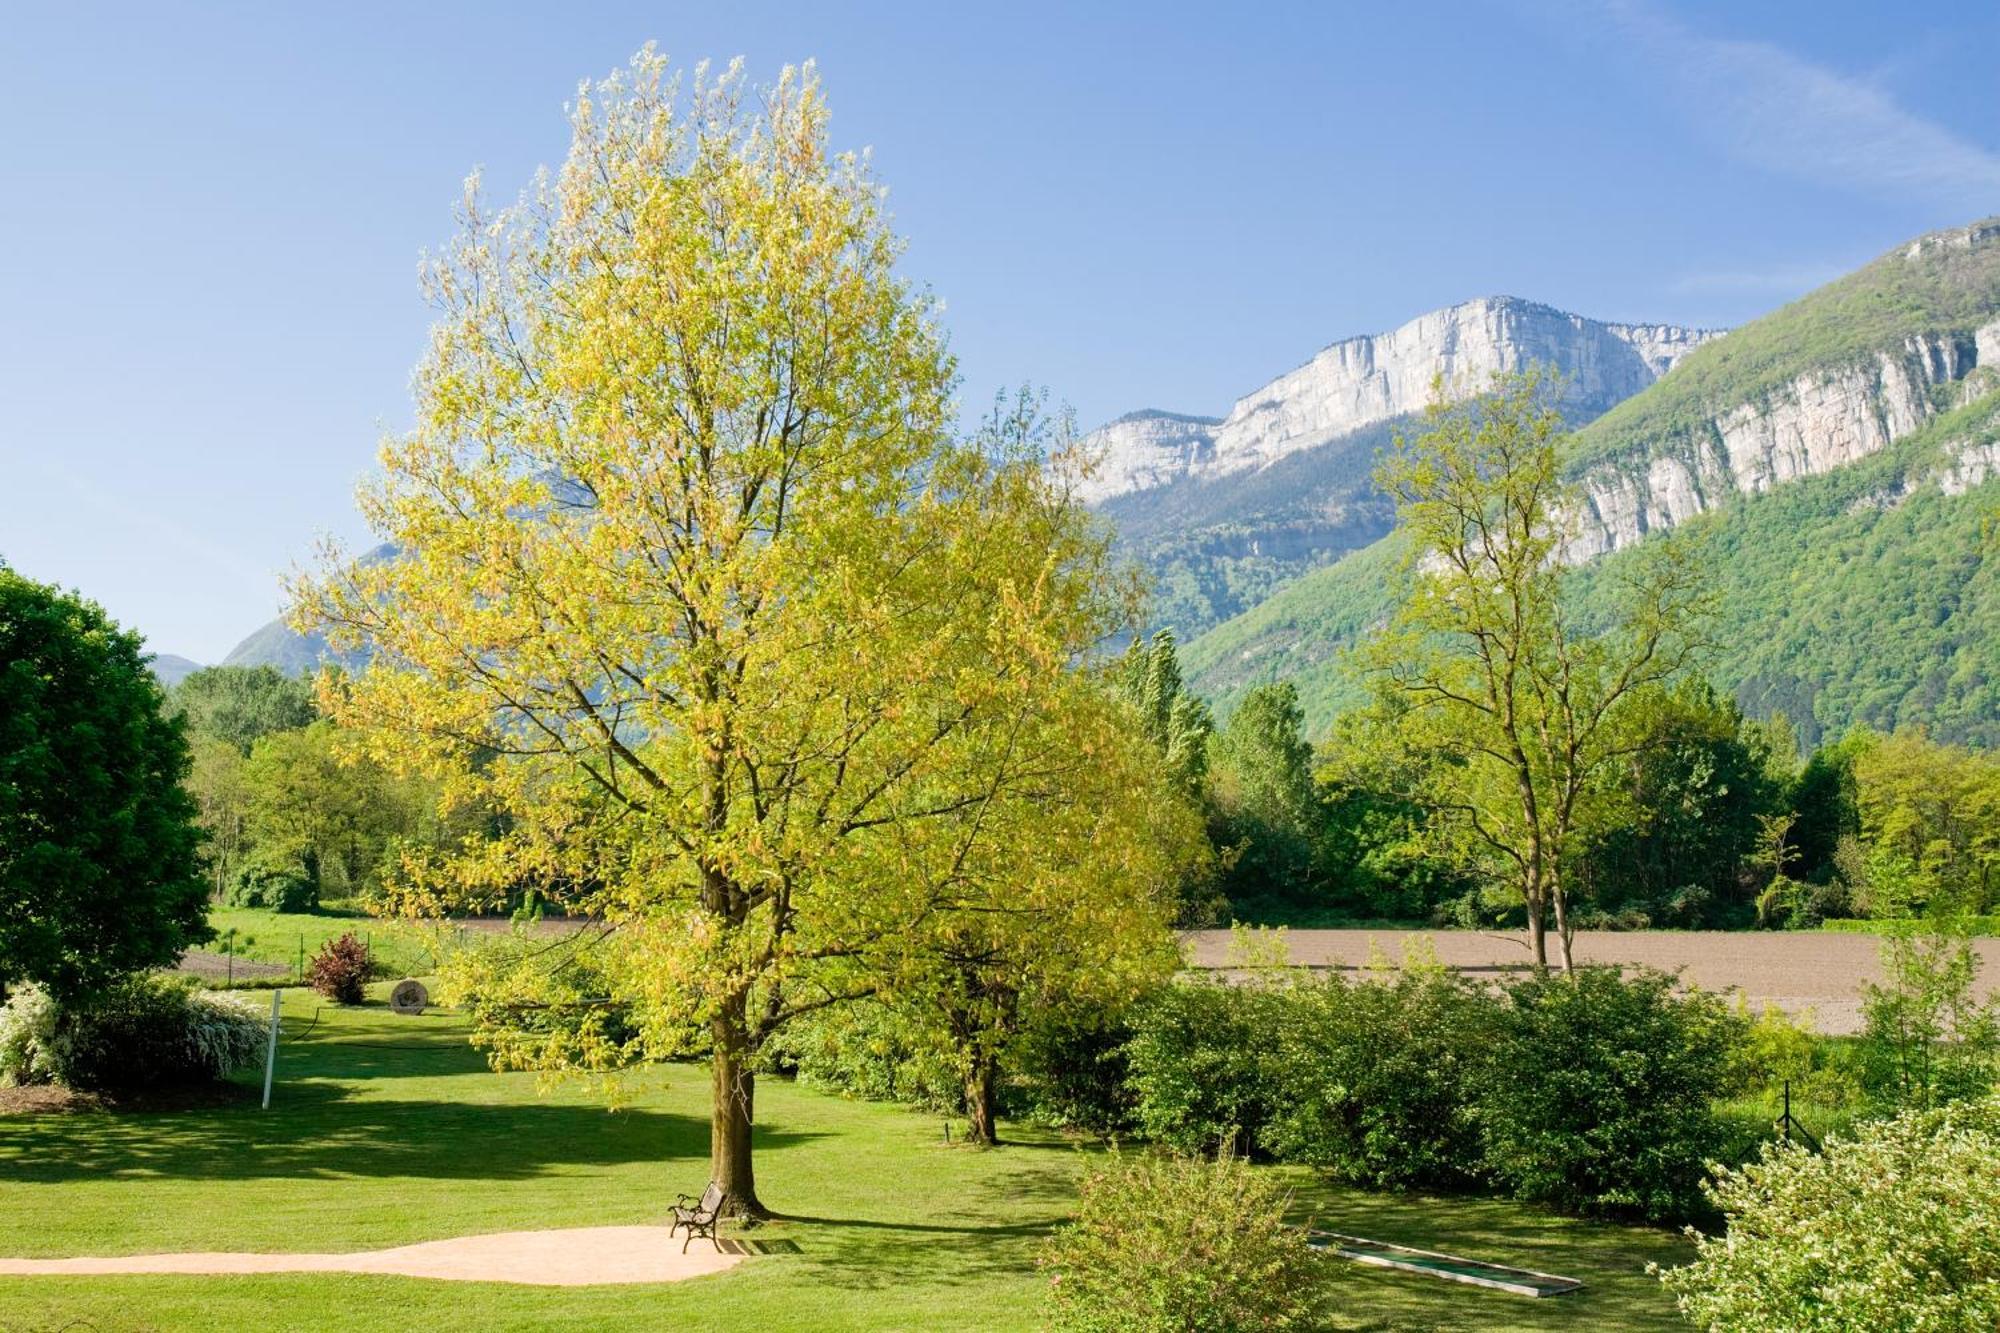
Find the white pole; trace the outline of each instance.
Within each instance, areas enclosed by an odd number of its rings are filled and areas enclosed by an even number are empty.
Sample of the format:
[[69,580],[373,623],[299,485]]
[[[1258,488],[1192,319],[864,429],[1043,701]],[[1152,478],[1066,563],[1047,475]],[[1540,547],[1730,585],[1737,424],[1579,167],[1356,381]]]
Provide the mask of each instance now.
[[262,1109],[269,1109],[280,1021],[280,1009],[282,988],[275,988],[273,992],[272,1008],[265,1075],[263,1088]]

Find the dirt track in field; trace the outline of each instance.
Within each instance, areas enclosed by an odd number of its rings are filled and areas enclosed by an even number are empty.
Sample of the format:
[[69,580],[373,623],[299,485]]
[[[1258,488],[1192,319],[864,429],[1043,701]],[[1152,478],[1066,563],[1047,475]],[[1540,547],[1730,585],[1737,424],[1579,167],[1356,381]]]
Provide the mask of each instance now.
[[233,959],[222,953],[204,950],[187,950],[181,957],[174,970],[184,974],[197,976],[207,980],[221,980],[227,977],[243,980],[293,976],[294,968],[282,965],[259,962],[239,957]]
[[[1812,1009],[1819,1031],[1847,1035],[1861,1030],[1863,984],[1881,980],[1877,937],[1819,932],[1648,932],[1580,932],[1575,939],[1578,962],[1636,964],[1677,972],[1686,980],[1705,989],[1743,994],[1753,1011],[1771,1003],[1793,1014]],[[1431,940],[1440,962],[1469,975],[1499,978],[1527,968],[1530,959],[1524,935],[1463,931],[1322,930],[1287,930],[1287,956],[1294,965],[1355,971],[1368,965],[1372,945],[1393,961],[1401,958],[1405,941],[1419,937]],[[1229,931],[1193,931],[1189,947],[1194,965],[1211,969],[1231,966]],[[2000,938],[1976,941],[1983,963],[1979,990],[1987,996],[2000,990]]]

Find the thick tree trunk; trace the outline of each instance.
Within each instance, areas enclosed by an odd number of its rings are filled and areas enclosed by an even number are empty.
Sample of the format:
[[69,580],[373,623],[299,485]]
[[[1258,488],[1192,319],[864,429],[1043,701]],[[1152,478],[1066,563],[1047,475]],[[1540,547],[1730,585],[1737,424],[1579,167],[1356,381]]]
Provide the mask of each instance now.
[[711,1155],[711,1176],[727,1193],[729,1215],[764,1219],[770,1215],[756,1193],[752,1148],[755,1079],[746,1045],[746,997],[736,996],[713,1019]]
[[987,1056],[978,1056],[966,1081],[965,1096],[970,1127],[967,1140],[985,1146],[997,1146],[996,1075],[993,1060]]

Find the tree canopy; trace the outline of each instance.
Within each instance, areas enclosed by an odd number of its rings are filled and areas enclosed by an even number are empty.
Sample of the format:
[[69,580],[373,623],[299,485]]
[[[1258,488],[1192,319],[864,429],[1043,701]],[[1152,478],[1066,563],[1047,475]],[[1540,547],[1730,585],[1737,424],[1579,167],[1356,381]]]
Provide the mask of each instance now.
[[1624,790],[1609,780],[1613,766],[1652,743],[1640,723],[1645,696],[1671,683],[1690,665],[1699,642],[1692,632],[1705,600],[1683,543],[1671,537],[1652,545],[1648,561],[1631,570],[1614,624],[1599,627],[1575,624],[1562,592],[1572,570],[1561,557],[1580,500],[1559,474],[1564,428],[1543,375],[1534,371],[1497,377],[1489,392],[1448,405],[1440,387],[1419,434],[1399,441],[1380,467],[1378,483],[1394,500],[1409,543],[1406,597],[1390,624],[1364,652],[1430,804],[1464,852],[1519,895],[1538,966],[1548,961],[1544,933],[1551,916],[1569,966],[1571,872],[1588,830],[1613,823]]
[[194,802],[180,785],[189,768],[188,747],[179,722],[168,716],[139,635],[121,629],[95,604],[0,567],[0,990],[31,980],[62,1000],[84,1000],[124,975],[174,961],[187,946],[209,938]]
[[171,705],[186,716],[189,735],[196,740],[211,739],[225,743],[247,757],[257,739],[272,733],[305,727],[316,715],[310,683],[285,675],[272,666],[224,666],[202,668],[190,674],[169,692]]
[[[967,444],[952,434],[954,370],[927,300],[893,272],[899,249],[862,160],[828,151],[826,102],[809,68],[751,96],[735,70],[680,88],[651,51],[574,102],[569,160],[509,209],[490,215],[469,189],[459,238],[425,273],[440,318],[416,380],[416,429],[383,445],[381,474],[360,495],[365,518],[402,556],[377,565],[339,563],[302,591],[303,621],[375,652],[372,669],[325,694],[335,717],[370,736],[375,759],[444,775],[448,799],[480,795],[512,817],[509,833],[417,879],[419,892],[461,894],[525,874],[550,884],[562,907],[603,920],[584,963],[622,1019],[534,1049],[567,1064],[615,1064],[636,1054],[707,1054],[715,1086],[711,1170],[742,1211],[762,1212],[749,1151],[757,1053],[792,1017],[891,985],[908,967],[911,944],[950,934],[950,922],[1003,921],[1022,904],[1084,895],[1057,915],[1099,929],[1125,919],[1132,948],[1149,948],[1171,907],[1170,841],[1140,831],[1177,800],[1153,765],[1117,759],[1134,728],[1104,681],[1075,665],[1133,612],[1130,592],[1111,576],[1103,534],[1071,497],[1062,444],[1013,421]],[[547,954],[479,984],[533,994],[575,961]]]

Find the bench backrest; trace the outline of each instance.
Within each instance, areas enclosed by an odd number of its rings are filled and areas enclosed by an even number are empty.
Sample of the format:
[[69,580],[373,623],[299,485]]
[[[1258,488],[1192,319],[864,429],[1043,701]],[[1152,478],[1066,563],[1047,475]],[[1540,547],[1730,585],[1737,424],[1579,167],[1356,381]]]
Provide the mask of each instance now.
[[718,1182],[710,1181],[703,1193],[697,1207],[698,1214],[705,1219],[713,1217],[722,1205],[727,1195]]

